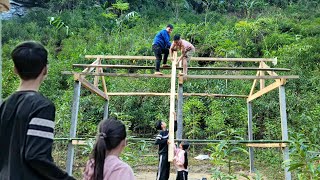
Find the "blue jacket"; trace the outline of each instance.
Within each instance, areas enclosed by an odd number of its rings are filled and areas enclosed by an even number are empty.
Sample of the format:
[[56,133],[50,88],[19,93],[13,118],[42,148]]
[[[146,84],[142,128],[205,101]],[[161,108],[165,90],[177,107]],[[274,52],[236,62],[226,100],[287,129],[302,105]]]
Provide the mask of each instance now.
[[166,29],[161,30],[159,33],[158,32],[154,39],[153,41],[153,45],[157,45],[161,47],[162,48],[170,48],[171,45],[170,40],[170,36],[168,32],[167,33]]

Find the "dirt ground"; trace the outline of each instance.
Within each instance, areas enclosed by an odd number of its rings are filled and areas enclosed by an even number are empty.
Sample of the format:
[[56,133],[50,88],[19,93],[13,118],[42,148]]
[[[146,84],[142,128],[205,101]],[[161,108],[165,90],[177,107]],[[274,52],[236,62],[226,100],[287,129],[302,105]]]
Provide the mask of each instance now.
[[[137,172],[139,173],[135,173],[137,180],[149,180],[156,179],[156,171],[155,173],[151,172]],[[210,174],[200,173],[190,173],[188,176],[188,180],[202,180],[203,178],[207,178],[207,180],[211,179],[210,178]],[[169,180],[175,180],[176,178],[176,174],[174,173],[170,173],[170,177]]]

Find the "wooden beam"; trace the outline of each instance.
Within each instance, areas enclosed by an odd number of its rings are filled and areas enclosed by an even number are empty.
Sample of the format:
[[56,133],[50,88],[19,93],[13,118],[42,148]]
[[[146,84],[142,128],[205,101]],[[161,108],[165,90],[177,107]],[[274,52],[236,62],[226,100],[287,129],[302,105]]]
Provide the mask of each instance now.
[[96,87],[84,78],[80,76],[79,75],[77,80],[81,82],[84,87],[85,87],[93,93],[94,93],[101,97],[105,99],[108,99],[108,96],[102,91],[100,89]]
[[[260,61],[269,62],[273,62],[275,61],[274,58],[224,58],[206,57],[192,57],[191,61],[213,61],[232,62],[262,62]],[[90,59],[95,59],[99,58],[104,59],[109,59],[128,60],[154,60],[156,59],[155,56],[127,56],[109,55],[85,55],[85,58]]]
[[89,65],[91,66],[86,66],[88,67],[81,72],[92,72],[94,70],[95,66],[95,65],[99,65],[100,59],[98,59],[91,64]]
[[298,76],[293,75],[291,76],[261,76],[243,75],[188,75],[184,77],[186,77],[192,79],[244,79],[242,80],[249,79],[282,79],[296,79],[300,77]]
[[[264,88],[265,86],[265,80],[264,79],[260,79],[260,90]],[[260,76],[265,76],[265,72],[260,70]],[[260,62],[260,64],[259,68],[262,68],[264,66],[261,64],[265,62]]]
[[[105,78],[106,77],[102,76],[102,83],[103,89],[105,94],[107,95],[107,88]],[[103,69],[101,67],[100,69],[101,73],[103,73]]]
[[[164,93],[146,92],[112,92],[108,92],[107,95],[110,96],[170,96],[171,93]],[[210,97],[231,97],[246,98],[249,96],[245,95],[235,95],[217,94],[199,93],[183,93],[183,96],[193,96]],[[175,93],[175,97],[176,96],[179,94]]]
[[247,102],[249,102],[267,93],[272,90],[277,88],[282,85],[282,81],[278,82],[275,82],[264,88],[252,95],[251,95],[247,98]]
[[169,137],[168,139],[170,143],[168,145],[168,161],[171,162],[173,161],[174,155],[174,145],[175,147],[174,141],[175,137],[173,136],[175,135],[174,130],[174,122],[176,118],[175,110],[175,106],[176,82],[176,68],[177,56],[177,52],[175,51],[173,55],[172,68],[171,73],[172,71],[171,78],[171,83],[170,98],[170,102],[169,127]]
[[85,55],[85,58],[90,59],[95,59],[99,58],[104,59],[109,59],[126,60],[156,60],[155,56],[130,56],[114,55]]
[[72,145],[88,145],[88,141],[84,140],[72,140]]
[[[257,79],[254,79],[251,89],[249,95],[250,97],[253,93],[254,91],[254,87],[255,88],[257,83]],[[259,76],[260,75],[260,71],[257,71],[256,76]]]
[[[255,71],[259,70],[262,71],[290,71],[290,69],[284,68],[268,68],[250,67],[188,67],[188,70],[234,70],[232,71],[237,70],[241,71],[242,70]],[[127,65],[109,65],[105,64],[101,65],[93,64],[73,64],[73,67],[99,67],[103,68],[122,69],[154,69],[154,66],[145,66]],[[171,68],[169,67],[161,67],[161,69],[166,69],[171,70]],[[177,69],[184,69],[181,67],[177,67]]]
[[[262,76],[244,75],[186,75],[188,76],[183,76],[189,79],[241,79],[245,80],[245,79],[249,80],[256,79],[296,79],[300,77],[295,75],[287,76]],[[138,78],[142,77],[149,78],[171,78],[171,74],[156,75],[152,74],[131,74],[118,73],[120,74],[114,73],[96,73],[92,72],[90,73],[80,73],[78,74],[85,75],[101,76],[120,77],[127,77]],[[71,75],[78,72],[63,71],[62,74],[69,75]]]
[[249,143],[245,145],[248,147],[263,148],[275,148],[275,147],[279,148],[283,148],[287,146],[287,144],[285,143],[263,143],[265,144],[257,143]]
[[274,59],[272,58],[221,58],[205,57],[193,57],[192,56],[191,61],[212,61],[229,62],[262,62],[260,61],[269,62],[274,62]]

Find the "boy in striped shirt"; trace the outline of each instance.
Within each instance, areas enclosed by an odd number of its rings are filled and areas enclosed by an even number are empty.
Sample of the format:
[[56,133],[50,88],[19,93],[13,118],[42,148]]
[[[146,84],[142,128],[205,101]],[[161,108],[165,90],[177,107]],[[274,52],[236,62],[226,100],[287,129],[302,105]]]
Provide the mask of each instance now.
[[1,105],[0,110],[0,180],[19,180],[26,179],[30,180],[57,179],[65,180],[73,178],[56,166],[51,155],[54,133],[55,106],[51,101],[38,92],[40,86],[47,75],[47,60],[48,52],[42,45],[36,42],[29,41],[19,45],[13,50],[11,54],[14,65],[14,72],[20,77],[20,84],[18,90],[7,98]]

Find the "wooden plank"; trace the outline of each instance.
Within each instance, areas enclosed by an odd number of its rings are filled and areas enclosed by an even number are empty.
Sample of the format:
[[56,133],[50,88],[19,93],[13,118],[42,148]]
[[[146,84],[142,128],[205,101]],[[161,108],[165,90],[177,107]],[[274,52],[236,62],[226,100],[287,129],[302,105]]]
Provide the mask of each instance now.
[[[268,68],[250,67],[188,67],[188,70],[233,70],[233,71],[237,70],[241,71],[242,70],[254,71],[258,70],[263,71],[290,71],[290,69],[284,68]],[[93,64],[73,64],[73,67],[99,67],[103,68],[122,69],[154,69],[154,66],[145,66],[127,65],[109,65],[105,64],[101,65]],[[169,67],[164,67],[166,68],[160,67],[162,69],[172,69]],[[176,68],[180,70],[184,68],[181,67],[178,67]]]
[[191,61],[211,61],[228,62],[262,62],[260,61],[269,62],[274,62],[274,59],[272,58],[221,58],[205,57],[192,57]]
[[[255,88],[257,83],[257,79],[254,79],[251,89],[249,95],[250,97],[253,93],[254,91],[254,87]],[[259,76],[260,75],[260,71],[257,71],[256,76]]]
[[[106,95],[107,97],[107,88],[105,78],[106,77],[102,76],[102,84],[104,92]],[[103,73],[103,69],[101,67],[100,69],[101,73]]]
[[[278,74],[270,70],[271,71],[267,71],[267,73],[271,76],[278,76]],[[262,63],[262,68],[268,69],[271,67],[269,66],[263,62]],[[277,81],[281,81],[278,79],[274,80]]]
[[[300,77],[295,75],[287,76],[262,76],[244,75],[186,75],[188,76],[183,76],[189,79],[245,79],[249,80],[256,79],[297,79]],[[101,76],[120,77],[127,77],[138,78],[142,77],[149,78],[171,78],[171,74],[156,75],[152,74],[130,74],[118,73],[120,74],[114,73],[96,73],[92,72],[90,73],[80,73],[78,74],[85,75]],[[69,75],[71,75],[79,72],[63,71],[62,74]]]
[[85,87],[93,93],[94,93],[101,97],[105,99],[109,99],[108,98],[105,93],[98,88],[96,87],[84,78],[83,79],[80,75],[78,78],[78,81],[80,81],[84,87]]
[[[94,86],[98,87],[98,85],[100,77],[96,76],[94,78]],[[95,72],[100,73],[100,69],[102,69],[100,67],[96,67]],[[101,60],[102,59],[98,58],[97,57],[98,65],[101,65]]]
[[125,60],[156,60],[155,56],[130,56],[114,55],[85,55],[85,58],[90,59],[94,59],[99,58],[104,59],[108,59]]
[[184,77],[186,77],[192,79],[244,79],[242,80],[249,79],[247,80],[254,79],[288,79],[296,79],[300,77],[298,76],[293,75],[289,76],[261,76],[243,75],[188,75]]
[[72,145],[88,145],[88,141],[84,140],[72,140]]
[[[110,96],[170,96],[171,93],[164,93],[146,92],[112,92],[108,92],[107,95]],[[234,95],[218,94],[200,93],[183,93],[183,96],[193,96],[210,97],[232,97],[245,98],[249,97],[246,95]],[[175,93],[175,97],[176,96],[179,94]]]
[[89,65],[91,66],[86,66],[88,67],[81,72],[91,72],[96,68],[93,66],[98,65],[99,65],[100,59],[98,59],[91,64]]
[[174,130],[174,122],[176,118],[175,117],[175,107],[176,81],[176,68],[177,56],[177,52],[175,51],[173,55],[172,68],[171,72],[172,72],[171,77],[171,81],[170,100],[170,106],[169,125],[169,141],[170,143],[168,145],[168,162],[172,162],[173,161],[174,153],[174,145],[175,147],[174,141],[175,137],[173,136],[175,135]]
[[257,92],[254,94],[249,96],[247,100],[247,102],[249,102],[267,93],[272,90],[277,88],[282,85],[282,82],[275,82]]
[[[264,79],[260,79],[260,90],[264,88],[265,86],[265,80]],[[265,72],[260,70],[260,76],[265,76]],[[258,67],[262,68],[264,66],[261,64],[265,62],[260,62],[260,66]]]
[[248,147],[263,148],[276,148],[274,147],[282,148],[287,146],[287,144],[285,143],[263,143],[265,144],[257,143],[249,143],[245,145]]
[[[273,62],[276,60],[273,58],[224,58],[206,57],[192,57],[191,61],[213,61],[232,62],[258,62],[262,61],[267,62]],[[85,55],[85,58],[90,59],[95,59],[99,58],[104,59],[109,59],[128,60],[154,60],[156,59],[155,56],[129,56],[111,55]]]

